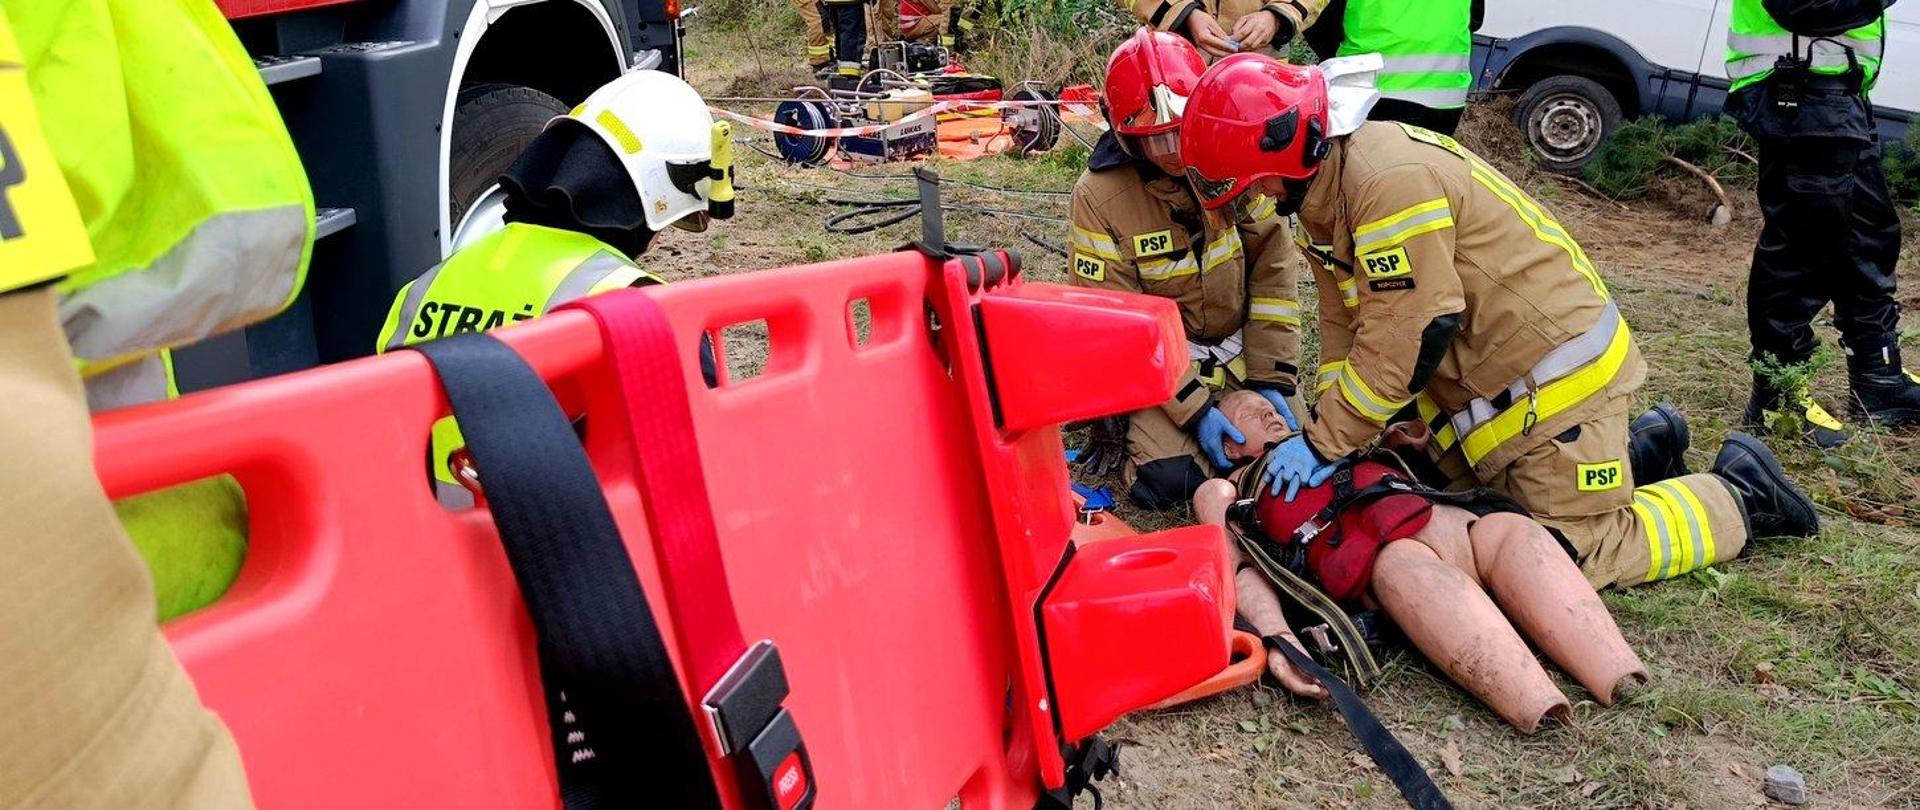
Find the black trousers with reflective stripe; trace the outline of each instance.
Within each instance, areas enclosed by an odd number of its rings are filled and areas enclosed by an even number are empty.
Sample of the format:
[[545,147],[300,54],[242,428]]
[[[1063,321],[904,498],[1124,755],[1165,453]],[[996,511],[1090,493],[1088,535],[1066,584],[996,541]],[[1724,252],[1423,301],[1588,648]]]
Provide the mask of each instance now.
[[[1791,135],[1756,134],[1759,145],[1758,201],[1765,220],[1752,260],[1748,298],[1748,320],[1754,356],[1771,355],[1785,362],[1800,362],[1813,355],[1816,343],[1810,320],[1831,300],[1837,326],[1848,342],[1870,345],[1895,338],[1899,316],[1894,273],[1900,246],[1900,221],[1888,190],[1879,142],[1833,136],[1817,131]],[[1848,127],[1849,132],[1871,131],[1871,120],[1859,129]],[[1785,116],[1768,108],[1754,114]],[[1790,125],[1768,129],[1792,131]]]
[[823,25],[833,33],[835,44],[835,59],[842,63],[864,62],[867,48],[866,4],[862,2],[821,2]]

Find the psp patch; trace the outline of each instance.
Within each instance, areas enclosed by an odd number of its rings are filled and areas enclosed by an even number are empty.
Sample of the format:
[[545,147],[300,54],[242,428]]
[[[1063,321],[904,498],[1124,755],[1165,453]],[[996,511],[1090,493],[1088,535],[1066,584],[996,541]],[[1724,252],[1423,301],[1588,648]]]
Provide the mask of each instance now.
[[1165,229],[1157,231],[1132,236],[1134,252],[1137,258],[1145,258],[1172,252],[1174,248],[1174,242],[1171,230]]
[[1360,255],[1358,260],[1364,275],[1369,281],[1370,287],[1375,291],[1414,289],[1413,266],[1404,247],[1394,247],[1386,250]]
[[1459,156],[1464,156],[1464,149],[1454,138],[1416,125],[1399,123],[1402,128],[1410,138],[1442,148]]
[[1105,264],[1102,260],[1076,252],[1073,256],[1073,270],[1076,275],[1089,280],[1097,282],[1104,281],[1105,277]]
[[1624,482],[1622,461],[1617,460],[1577,465],[1576,472],[1578,490],[1584,492],[1606,491],[1620,487]]

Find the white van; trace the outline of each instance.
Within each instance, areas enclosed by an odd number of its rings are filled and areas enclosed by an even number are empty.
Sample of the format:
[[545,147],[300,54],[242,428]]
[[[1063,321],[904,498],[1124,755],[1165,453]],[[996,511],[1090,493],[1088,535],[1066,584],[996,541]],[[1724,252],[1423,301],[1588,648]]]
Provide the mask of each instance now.
[[[1475,90],[1519,92],[1516,119],[1543,165],[1568,172],[1589,161],[1622,119],[1654,114],[1681,122],[1720,112],[1729,85],[1724,68],[1725,40],[1732,0],[1487,0],[1484,22],[1474,37]],[[1882,137],[1900,138],[1920,105],[1920,0],[1902,0],[1889,8],[1884,61],[1872,97]]]

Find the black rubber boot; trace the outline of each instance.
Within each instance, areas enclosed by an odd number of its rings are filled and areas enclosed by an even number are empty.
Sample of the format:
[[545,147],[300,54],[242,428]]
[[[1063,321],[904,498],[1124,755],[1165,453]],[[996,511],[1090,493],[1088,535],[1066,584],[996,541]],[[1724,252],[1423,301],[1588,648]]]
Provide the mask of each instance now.
[[1892,428],[1920,426],[1920,377],[1903,368],[1899,348],[1890,340],[1879,340],[1860,347],[1843,340],[1848,355],[1849,377],[1853,395],[1849,404],[1849,413],[1852,417]]
[[1690,433],[1684,416],[1671,404],[1661,402],[1630,424],[1629,457],[1636,485],[1642,485],[1690,474],[1683,455],[1690,443]]
[[1739,501],[1751,537],[1812,536],[1819,532],[1818,515],[1810,498],[1790,482],[1778,461],[1760,440],[1745,433],[1735,432],[1729,435],[1716,457],[1712,471],[1724,481]]
[[1798,426],[1801,437],[1823,449],[1838,447],[1851,439],[1851,433],[1846,426],[1817,403],[1805,389],[1789,392],[1780,392],[1756,374],[1753,384],[1752,392],[1742,420],[1743,425],[1751,430],[1772,433],[1777,420],[1785,421],[1789,415]]

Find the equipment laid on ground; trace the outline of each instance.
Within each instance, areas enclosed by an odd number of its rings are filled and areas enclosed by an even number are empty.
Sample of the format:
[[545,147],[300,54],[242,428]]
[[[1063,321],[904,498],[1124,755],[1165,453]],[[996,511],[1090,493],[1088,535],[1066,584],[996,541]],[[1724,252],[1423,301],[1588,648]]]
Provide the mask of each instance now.
[[[1034,82],[1021,82],[1005,93],[998,79],[966,73],[945,61],[945,49],[905,42],[889,44],[876,51],[875,64],[884,65],[863,76],[853,89],[796,88],[796,97],[779,102],[771,123],[788,130],[773,128],[777,156],[791,163],[808,166],[825,164],[835,152],[851,160],[873,162],[911,159],[931,154],[948,135],[940,124],[994,116],[998,126],[955,126],[952,137],[973,141],[1006,138],[1005,148],[1021,154],[1049,151],[1058,141],[1062,127],[1055,94]],[[938,62],[939,67],[932,71],[904,72],[893,66],[924,66]],[[745,118],[750,125],[765,123]]]
[[[1112,766],[1112,750],[1093,735],[1117,717],[1202,681],[1228,663],[1231,572],[1220,527],[1189,527],[1071,547],[1074,519],[1059,424],[1165,401],[1180,374],[1182,332],[1170,301],[1024,282],[1016,258],[1003,252],[949,256],[934,220],[925,253],[909,252],[605,294],[587,305],[429,351],[365,359],[105,414],[96,420],[97,463],[107,492],[118,498],[226,472],[247,488],[253,531],[246,565],[223,600],[164,628],[204,700],[233,731],[261,807],[437,806],[523,808],[581,802],[577,787],[620,807],[717,794],[719,807],[1028,807],[1043,799],[1057,807]],[[449,395],[466,425],[486,509],[443,510],[420,470],[433,421],[448,414]],[[763,365],[742,370],[722,352],[712,387],[695,372],[700,337],[764,322]],[[560,531],[597,555],[522,559],[529,532]],[[574,484],[543,499],[527,449]],[[651,631],[672,662],[670,678],[640,653]],[[476,436],[504,408],[524,430]],[[616,655],[585,655],[574,643],[598,638]],[[681,718],[634,734],[631,717]],[[572,423],[584,425],[584,460],[571,451]],[[865,301],[869,317],[857,327],[848,304]]]

